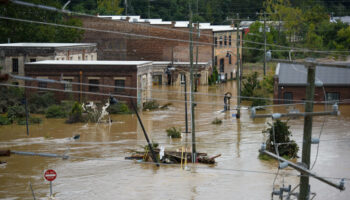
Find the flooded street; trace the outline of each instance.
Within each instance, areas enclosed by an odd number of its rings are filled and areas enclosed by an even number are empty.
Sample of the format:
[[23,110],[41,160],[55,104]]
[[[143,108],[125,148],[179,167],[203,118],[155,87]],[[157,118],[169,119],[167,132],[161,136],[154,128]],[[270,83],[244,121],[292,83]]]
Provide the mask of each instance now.
[[[30,125],[30,136],[26,137],[25,126],[13,125],[0,127],[0,148],[20,151],[41,152],[70,155],[70,159],[36,157],[15,155],[0,158],[8,163],[0,167],[0,199],[33,199],[28,182],[32,183],[37,199],[47,199],[49,192],[49,182],[44,180],[43,174],[46,169],[55,169],[58,175],[53,184],[53,192],[56,199],[248,199],[270,199],[277,168],[277,161],[263,161],[258,159],[258,149],[267,136],[261,133],[272,119],[249,119],[250,112],[245,109],[241,111],[241,119],[237,120],[231,116],[236,112],[223,113],[223,97],[211,95],[196,95],[196,133],[197,151],[213,155],[222,154],[215,165],[189,164],[187,170],[182,170],[179,165],[162,165],[158,167],[152,164],[125,160],[124,157],[129,156],[131,150],[141,150],[146,143],[144,136],[135,115],[112,115],[112,125],[104,124],[65,124],[63,119],[44,119],[42,125]],[[319,175],[339,184],[340,178],[347,178],[345,184],[346,190],[342,192],[311,177],[311,191],[317,194],[316,199],[332,199],[345,200],[350,198],[350,155],[350,105],[340,105],[341,116],[326,116],[317,161],[314,171]],[[142,112],[141,117],[151,140],[158,143],[167,150],[177,150],[187,145],[189,150],[191,143],[191,134],[180,139],[171,139],[167,137],[165,129],[172,127],[179,127],[185,132],[185,113],[182,93],[152,91],[152,98],[180,100],[171,104],[168,110],[150,111]],[[279,172],[276,181],[277,186],[288,185],[297,186],[299,179],[297,171],[287,168]],[[236,97],[236,82],[229,82],[215,87],[199,86],[199,92],[222,95],[229,91]],[[293,139],[298,142],[300,149],[298,154],[301,158],[301,145],[303,129],[303,118],[288,121],[293,134]],[[318,137],[325,117],[314,117],[313,130],[313,137]],[[156,90],[168,90],[182,92],[184,87],[154,86]],[[317,145],[312,145],[311,164],[315,160]],[[210,124],[216,117],[224,120],[221,125]],[[70,138],[76,134],[81,134],[80,140],[75,141]],[[320,111],[325,107],[318,104],[314,109]],[[275,111],[284,112],[286,107],[281,107]],[[236,102],[234,98],[231,103],[231,109]],[[160,104],[165,104],[165,101],[159,101]],[[190,128],[190,113],[188,116]],[[302,112],[303,106],[298,107]],[[273,112],[269,109],[265,112]]]

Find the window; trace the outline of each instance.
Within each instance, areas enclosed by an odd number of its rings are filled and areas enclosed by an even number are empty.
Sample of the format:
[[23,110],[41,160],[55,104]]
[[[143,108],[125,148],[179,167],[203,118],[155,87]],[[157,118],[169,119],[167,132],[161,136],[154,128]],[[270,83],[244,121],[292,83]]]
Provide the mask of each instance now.
[[224,45],[227,46],[227,36],[225,34],[224,39]]
[[225,73],[225,81],[227,81],[228,77],[227,73]]
[[185,74],[181,74],[181,84],[185,84],[186,78]]
[[233,45],[232,44],[231,40],[232,42],[231,34],[229,37],[229,46]]
[[229,64],[232,64],[232,57],[230,53],[228,59],[229,57]]
[[36,62],[36,59],[35,58],[31,58],[30,61],[31,62]]
[[214,61],[214,65],[217,66],[218,65],[217,60],[217,56],[215,56]]
[[214,38],[214,43],[215,47],[217,47],[218,41],[217,42],[217,37]]
[[72,91],[72,82],[71,84],[72,80],[73,79],[62,79],[65,81],[70,83],[65,83],[64,86],[64,90],[67,91]]
[[12,85],[19,85],[19,83],[17,82],[12,82]]
[[13,58],[12,61],[12,72],[14,73],[18,73],[18,59],[17,58]]
[[293,99],[293,93],[291,92],[285,92],[283,95],[284,102],[285,104],[292,103]]
[[125,90],[125,80],[124,80],[119,79],[115,80],[115,92],[124,92]]
[[220,41],[220,46],[222,46],[223,42],[222,36],[220,36],[219,43]]
[[41,88],[47,88],[47,82],[43,82],[39,81],[38,83],[38,87]]
[[86,60],[88,60],[88,56],[86,54],[85,59]]
[[233,72],[230,73],[231,77],[230,79],[233,80]]
[[334,101],[332,102],[336,101],[339,101],[340,99],[340,94],[336,92],[327,92],[326,95],[326,99],[327,97],[326,101]]
[[89,82],[89,84],[95,84],[93,85],[89,85],[89,91],[92,92],[98,92],[99,90],[99,86],[96,85],[99,85],[99,80],[97,79],[90,79]]
[[220,72],[224,72],[224,59],[220,59]]

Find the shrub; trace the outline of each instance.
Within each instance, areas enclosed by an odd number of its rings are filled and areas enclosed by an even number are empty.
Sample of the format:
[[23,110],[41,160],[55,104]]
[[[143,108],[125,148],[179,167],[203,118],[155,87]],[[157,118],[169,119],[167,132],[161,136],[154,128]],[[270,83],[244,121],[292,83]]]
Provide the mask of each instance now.
[[24,96],[24,90],[20,88],[12,87],[0,87],[0,113],[4,113],[7,112],[9,107],[17,105],[20,105]]
[[177,129],[174,127],[172,127],[166,130],[167,134],[168,137],[175,138],[181,138],[181,129]]
[[275,153],[275,146],[273,134],[273,126],[275,129],[275,139],[276,143],[286,143],[288,144],[284,144],[278,145],[278,151],[280,156],[285,156],[289,158],[296,158],[299,148],[295,141],[290,139],[291,133],[289,130],[290,127],[287,124],[287,122],[283,122],[279,120],[275,120],[277,121],[272,124],[269,124],[270,127],[263,131],[265,133],[269,133],[269,137],[266,142],[266,149],[271,152]]
[[[40,118],[35,117],[31,117],[28,119],[28,123],[29,125],[32,124],[38,124],[42,123],[42,119]],[[18,125],[26,125],[26,118],[19,118],[16,120]]]
[[41,94],[37,93],[33,94],[28,100],[29,104],[28,104],[30,112],[33,113],[45,114],[45,110],[50,106],[55,104],[54,96],[53,93],[48,92],[48,93]]
[[124,103],[119,103],[111,105],[107,108],[107,112],[111,114],[129,114],[132,112],[129,109],[128,105]]
[[67,121],[66,119],[66,123],[74,123],[83,122],[84,120],[83,121],[82,110],[82,106],[77,102],[75,102],[70,112]]
[[143,110],[154,110],[159,108],[159,103],[154,100],[149,101],[145,102],[143,106]]
[[212,122],[212,124],[216,124],[217,125],[222,124],[222,120],[217,118],[215,118]]
[[[152,140],[152,148],[154,149],[158,148],[159,144],[157,142],[153,142]],[[147,143],[144,147],[145,152],[146,151],[147,151],[151,150],[149,149],[149,145]]]
[[0,116],[0,125],[7,125],[11,124],[11,122],[8,118],[4,116]]
[[63,108],[62,106],[57,105],[53,105],[49,107],[48,108],[46,111],[46,115],[45,113],[46,118],[64,118],[68,115],[67,114]]
[[7,117],[9,121],[10,119],[10,122],[14,122],[17,118],[24,118],[26,115],[24,106],[20,106],[16,105],[17,106],[12,106],[8,108]]
[[218,74],[217,67],[215,66],[213,67],[213,71],[211,75],[211,76],[208,77],[208,81],[209,85],[212,85],[217,83],[218,79]]

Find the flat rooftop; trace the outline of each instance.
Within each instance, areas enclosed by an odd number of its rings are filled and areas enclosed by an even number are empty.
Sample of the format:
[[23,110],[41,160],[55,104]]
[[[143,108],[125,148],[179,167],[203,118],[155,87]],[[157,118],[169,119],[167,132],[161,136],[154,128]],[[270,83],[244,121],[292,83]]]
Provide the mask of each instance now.
[[152,64],[152,62],[150,61],[93,61],[89,60],[83,61],[85,60],[80,61],[72,60],[44,60],[46,61],[42,61],[26,63],[26,65],[129,65],[133,66],[135,65],[140,66],[138,65]]
[[68,47],[85,46],[96,46],[96,44],[94,43],[3,43],[5,44],[0,44],[0,47],[35,47],[50,47],[48,48],[57,47]]

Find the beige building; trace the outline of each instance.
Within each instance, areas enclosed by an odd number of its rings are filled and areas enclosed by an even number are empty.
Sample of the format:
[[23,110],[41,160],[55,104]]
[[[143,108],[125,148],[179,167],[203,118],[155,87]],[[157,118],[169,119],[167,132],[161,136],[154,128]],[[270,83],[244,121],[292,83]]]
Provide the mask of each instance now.
[[[24,64],[29,62],[33,62],[45,60],[97,60],[97,51],[96,44],[90,43],[7,43],[5,44],[0,44],[0,64],[2,73],[8,73],[16,75],[25,76]],[[15,84],[24,84],[20,81],[15,80],[11,81]]]
[[[212,25],[214,36],[214,66],[216,66],[222,82],[223,81],[231,80],[236,77],[237,61],[237,29],[229,25]],[[240,58],[242,58],[242,48],[240,48]],[[240,47],[242,44],[240,42]],[[242,34],[239,35],[242,37]]]

